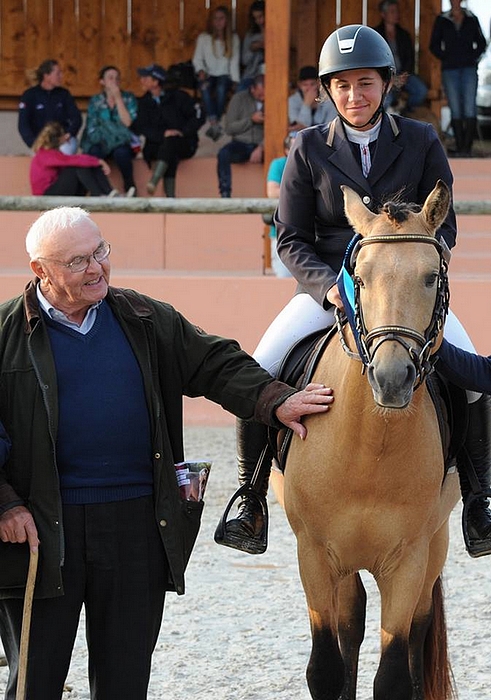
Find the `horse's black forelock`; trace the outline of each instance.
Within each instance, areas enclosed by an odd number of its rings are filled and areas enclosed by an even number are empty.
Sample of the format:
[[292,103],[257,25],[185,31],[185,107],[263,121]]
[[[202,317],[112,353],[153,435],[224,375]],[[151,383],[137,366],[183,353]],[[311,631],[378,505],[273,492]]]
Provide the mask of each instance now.
[[408,220],[410,213],[417,213],[421,210],[421,206],[415,203],[403,201],[402,198],[402,193],[398,193],[383,203],[380,212],[386,214],[388,218],[398,224],[400,224]]

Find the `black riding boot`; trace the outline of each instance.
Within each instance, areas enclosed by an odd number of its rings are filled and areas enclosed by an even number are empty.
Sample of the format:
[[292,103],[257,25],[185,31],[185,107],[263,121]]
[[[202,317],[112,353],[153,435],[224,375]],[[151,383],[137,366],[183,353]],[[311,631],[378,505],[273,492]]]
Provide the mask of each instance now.
[[151,179],[147,182],[146,189],[149,194],[153,195],[158,184],[160,180],[165,174],[167,170],[168,166],[167,162],[161,160],[157,160],[154,166],[153,175],[152,173]]
[[460,119],[453,119],[451,123],[454,135],[455,144],[454,149],[448,149],[449,153],[457,156],[461,156],[463,151],[464,143],[464,120]]
[[464,127],[463,142],[462,151],[463,155],[471,157],[472,153],[472,147],[474,139],[476,134],[477,126],[477,118],[468,118],[464,120]]
[[164,186],[164,190],[166,197],[171,198],[175,198],[175,188],[176,180],[174,176],[164,176],[163,180]]
[[[488,498],[483,495],[472,499],[473,493],[480,491],[489,496],[491,476],[491,398],[485,393],[479,400],[469,405],[469,422],[465,444],[465,449],[476,473],[478,483],[474,483],[473,476],[468,474],[465,464],[458,464],[459,477],[464,508],[463,517],[464,538],[468,552],[473,558],[491,554],[491,515]],[[469,506],[465,507],[469,498]]]
[[[260,545],[263,540],[265,523],[263,508],[259,499],[249,493],[242,495],[236,518],[228,521],[226,527],[228,545],[249,553],[260,553],[265,549]],[[242,488],[250,483],[264,449],[268,444],[268,427],[260,423],[238,419],[236,423],[237,455],[239,482]],[[267,494],[269,481],[269,470],[272,458],[269,449],[264,456],[269,465],[264,465],[260,481],[255,483],[254,490],[261,498],[265,499]]]

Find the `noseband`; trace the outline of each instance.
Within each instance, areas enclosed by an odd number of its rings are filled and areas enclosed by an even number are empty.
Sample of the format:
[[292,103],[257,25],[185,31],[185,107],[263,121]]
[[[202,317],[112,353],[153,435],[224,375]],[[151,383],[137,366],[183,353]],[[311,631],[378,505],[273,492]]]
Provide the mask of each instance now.
[[[437,293],[430,323],[424,334],[408,327],[397,325],[390,325],[380,326],[368,331],[365,324],[360,298],[360,286],[355,275],[353,278],[354,290],[354,309],[355,331],[358,337],[358,346],[360,353],[360,358],[365,368],[370,365],[377,351],[384,342],[391,341],[397,342],[406,349],[416,370],[417,380],[415,385],[416,389],[432,370],[430,356],[443,326],[448,311],[449,301],[448,266],[443,254],[443,248],[436,238],[413,234],[415,235],[379,236],[360,239],[353,250],[351,258],[351,269],[354,270],[357,254],[362,247],[375,243],[397,243],[401,242],[431,244],[438,250],[440,260]],[[408,340],[416,341],[419,351],[409,344]],[[343,347],[347,352],[347,344],[343,342]]]

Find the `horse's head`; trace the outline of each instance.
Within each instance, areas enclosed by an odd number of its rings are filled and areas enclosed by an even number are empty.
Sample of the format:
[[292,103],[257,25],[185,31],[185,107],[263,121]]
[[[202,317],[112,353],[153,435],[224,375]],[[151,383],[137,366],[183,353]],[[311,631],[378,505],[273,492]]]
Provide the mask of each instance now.
[[439,180],[422,207],[400,202],[388,202],[378,215],[370,211],[355,192],[347,187],[342,187],[348,221],[362,237],[354,254],[355,314],[359,339],[365,349],[368,378],[377,404],[382,407],[398,409],[407,407],[411,400],[414,389],[421,383],[429,369],[429,356],[439,345],[448,303],[448,291],[445,260],[435,234],[447,215],[450,199],[448,187]]

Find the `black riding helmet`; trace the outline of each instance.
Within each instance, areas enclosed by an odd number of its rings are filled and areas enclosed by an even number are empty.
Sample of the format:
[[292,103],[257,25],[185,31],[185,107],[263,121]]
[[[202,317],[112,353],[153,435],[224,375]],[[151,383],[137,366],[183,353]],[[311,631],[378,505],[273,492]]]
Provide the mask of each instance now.
[[319,59],[319,77],[324,88],[330,97],[330,80],[334,74],[344,71],[365,68],[375,69],[379,72],[385,84],[380,105],[370,120],[361,127],[356,127],[339,115],[343,121],[354,128],[363,128],[369,124],[374,124],[382,111],[386,94],[390,81],[396,70],[393,54],[386,40],[375,30],[364,25],[348,25],[335,30],[326,40],[322,48]]

